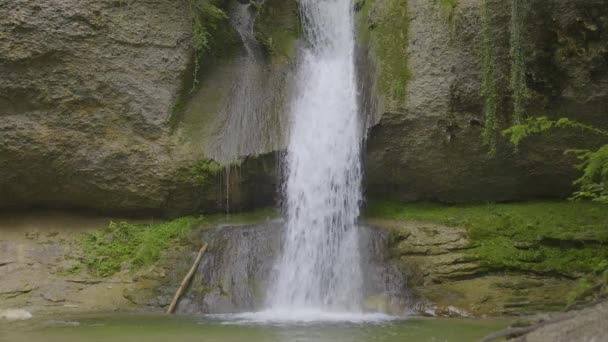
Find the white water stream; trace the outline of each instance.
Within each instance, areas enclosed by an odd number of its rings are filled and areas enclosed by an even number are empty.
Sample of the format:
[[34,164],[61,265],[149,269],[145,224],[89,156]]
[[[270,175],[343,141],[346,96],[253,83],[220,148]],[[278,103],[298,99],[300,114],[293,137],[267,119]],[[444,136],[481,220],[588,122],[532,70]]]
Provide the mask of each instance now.
[[360,167],[361,129],[358,114],[354,54],[355,50],[353,0],[299,0],[307,45],[303,51],[297,77],[297,91],[292,103],[286,169],[287,178],[284,191],[287,211],[287,224],[282,256],[278,262],[276,280],[269,289],[266,316],[299,320],[320,319],[326,320],[339,319],[352,320],[352,314],[361,312],[362,280],[358,233],[356,223],[359,213],[361,172]]
[[275,268],[275,273],[267,290],[266,310],[258,312],[224,315],[219,318],[234,322],[254,323],[295,322],[299,323],[324,322],[351,322],[360,323],[394,318],[381,314],[363,312],[363,284],[361,256],[357,223],[361,198],[361,175],[360,154],[362,138],[362,129],[357,102],[357,88],[355,68],[354,7],[353,0],[299,0],[306,44],[300,52],[295,91],[291,104],[288,121],[289,125],[285,171],[284,195],[287,219],[282,251]]

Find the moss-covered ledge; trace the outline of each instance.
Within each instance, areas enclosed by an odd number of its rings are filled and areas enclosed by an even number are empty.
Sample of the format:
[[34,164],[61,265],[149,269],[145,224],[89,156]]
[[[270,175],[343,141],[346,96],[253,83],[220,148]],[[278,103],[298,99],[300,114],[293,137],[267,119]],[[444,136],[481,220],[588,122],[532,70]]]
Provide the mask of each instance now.
[[455,206],[445,206],[434,204],[401,204],[393,202],[376,202],[370,204],[365,212],[368,225],[388,230],[391,235],[390,257],[405,273],[420,310],[439,315],[485,315],[520,314],[564,309],[571,301],[583,299],[578,297],[608,270],[608,213],[602,205],[583,202],[541,202]]

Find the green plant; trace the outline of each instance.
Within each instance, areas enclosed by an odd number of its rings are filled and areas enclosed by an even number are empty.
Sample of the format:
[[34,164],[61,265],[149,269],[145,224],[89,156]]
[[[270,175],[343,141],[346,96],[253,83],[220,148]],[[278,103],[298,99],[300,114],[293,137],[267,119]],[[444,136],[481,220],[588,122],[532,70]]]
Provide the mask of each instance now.
[[529,96],[526,83],[525,64],[523,46],[523,37],[525,17],[527,10],[527,5],[528,1],[524,0],[512,0],[511,26],[510,46],[511,62],[511,77],[510,81],[513,100],[513,123],[520,124],[524,118],[526,103]]
[[453,19],[454,9],[458,6],[459,2],[459,0],[439,0],[439,5],[442,15],[447,18],[450,23]]
[[254,30],[256,39],[260,42],[270,56],[279,61],[286,62],[292,59],[295,52],[295,44],[297,40],[301,35],[301,26],[297,1],[295,0],[267,0],[260,3],[252,1],[257,11],[255,19]]
[[[608,144],[594,151],[586,149],[569,149],[564,152],[574,154],[581,162],[576,167],[583,172],[581,176],[573,182],[578,187],[578,191],[575,192],[572,199],[589,199],[601,203],[608,204]],[[504,131],[503,134],[509,137],[510,142],[515,146],[519,145],[522,140],[532,135],[540,134],[553,129],[572,129],[591,133],[603,137],[608,138],[608,131],[603,130],[595,127],[574,121],[566,118],[562,118],[556,121],[550,120],[545,117],[538,117],[536,118],[529,118],[524,124],[516,125]]]
[[197,162],[190,166],[187,170],[187,178],[195,183],[199,185],[205,185],[209,183],[220,172],[225,168],[213,160],[206,159]]
[[208,0],[187,0],[189,5],[192,25],[192,44],[194,52],[194,72],[192,90],[194,90],[198,84],[198,80],[197,76],[200,69],[200,62],[202,57],[209,47],[213,33],[223,21],[227,20],[227,15],[219,6],[218,1]]
[[578,282],[576,287],[569,293],[567,298],[568,304],[567,310],[576,304],[581,303],[588,302],[599,297],[608,297],[608,261],[605,261],[597,267],[594,273],[581,278]]
[[499,101],[497,78],[496,71],[496,60],[493,48],[493,38],[491,18],[491,11],[489,7],[489,0],[482,0],[482,11],[481,15],[482,19],[482,95],[484,99],[484,127],[482,131],[482,136],[483,142],[489,147],[489,155],[493,156],[496,151],[497,133],[498,127],[497,116]]
[[389,107],[400,106],[405,100],[407,83],[411,76],[411,72],[407,65],[407,39],[409,27],[409,19],[407,9],[407,2],[396,0],[379,1],[373,0],[367,0],[356,3],[358,37],[364,43],[369,44],[375,54],[377,71],[375,85]]
[[126,222],[111,222],[105,229],[84,235],[81,244],[84,254],[84,262],[89,272],[98,276],[107,277],[121,270],[123,263],[129,262],[133,271],[158,261],[162,253],[173,240],[183,238],[195,225],[199,220],[192,217],[184,217],[172,221],[148,224],[134,224]]
[[590,202],[544,202],[496,204],[457,205],[451,206],[427,203],[417,203],[405,204],[386,201],[370,203],[365,213],[368,218],[378,218],[398,220],[431,222],[453,227],[465,227],[472,247],[464,251],[478,258],[480,263],[490,270],[527,272],[564,275],[570,277],[593,274],[608,263],[608,217],[608,212],[603,205]]
[[262,209],[252,212],[229,215],[212,215],[204,217],[184,217],[169,221],[150,223],[109,222],[108,226],[101,230],[83,235],[80,246],[84,256],[82,262],[90,273],[103,277],[111,276],[122,269],[123,265],[130,264],[130,270],[135,271],[158,262],[164,252],[174,244],[187,239],[189,234],[195,229],[226,223],[241,224],[253,224],[277,217],[278,213],[273,209]]

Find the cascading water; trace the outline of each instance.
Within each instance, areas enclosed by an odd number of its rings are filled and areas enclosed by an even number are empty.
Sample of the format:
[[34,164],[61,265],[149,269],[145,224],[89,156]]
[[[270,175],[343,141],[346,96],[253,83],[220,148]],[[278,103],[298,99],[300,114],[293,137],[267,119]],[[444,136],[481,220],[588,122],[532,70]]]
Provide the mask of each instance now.
[[281,254],[276,262],[275,271],[267,291],[266,309],[258,312],[249,312],[220,316],[227,319],[255,323],[338,321],[362,322],[389,319],[385,314],[363,313],[364,284],[362,274],[362,254],[357,223],[361,198],[361,175],[360,154],[363,129],[358,110],[355,65],[354,12],[353,0],[299,0],[306,45],[301,51],[296,80],[296,87],[290,109],[284,191],[287,217]]
[[297,94],[292,102],[286,171],[285,193],[287,210],[287,229],[281,258],[278,262],[276,280],[269,290],[268,303],[270,311],[289,313],[306,311],[351,312],[360,310],[362,281],[356,221],[359,213],[361,171],[360,166],[361,129],[357,105],[357,92],[354,59],[354,18],[352,0],[299,0],[308,46],[303,50],[297,78]]

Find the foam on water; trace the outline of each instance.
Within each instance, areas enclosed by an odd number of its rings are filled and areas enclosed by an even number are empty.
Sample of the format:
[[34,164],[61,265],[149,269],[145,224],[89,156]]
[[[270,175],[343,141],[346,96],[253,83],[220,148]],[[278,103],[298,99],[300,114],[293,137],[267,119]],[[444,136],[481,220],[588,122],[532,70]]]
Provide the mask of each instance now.
[[399,319],[401,318],[380,313],[369,313],[335,312],[317,309],[305,309],[301,308],[297,310],[278,310],[272,309],[256,312],[249,312],[234,314],[226,314],[208,315],[209,318],[222,320],[223,324],[264,325],[301,325],[324,324],[340,323],[363,324],[378,324]]

